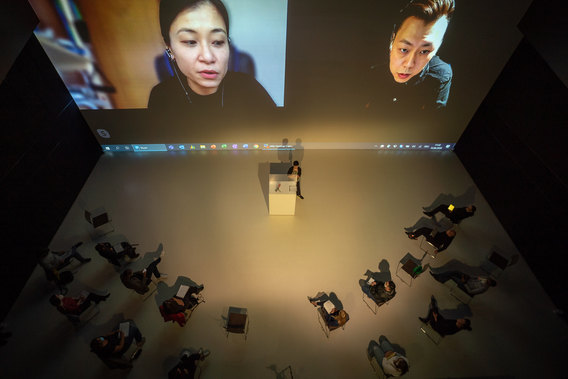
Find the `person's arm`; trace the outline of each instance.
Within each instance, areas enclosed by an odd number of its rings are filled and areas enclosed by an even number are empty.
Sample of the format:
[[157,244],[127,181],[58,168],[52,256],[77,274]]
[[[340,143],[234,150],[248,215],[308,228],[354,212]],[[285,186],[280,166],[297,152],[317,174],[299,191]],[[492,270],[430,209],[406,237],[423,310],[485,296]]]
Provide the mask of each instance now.
[[[124,347],[125,337],[123,332],[119,330],[118,330],[114,332],[114,333],[118,333],[120,340],[119,344],[114,348],[113,353],[117,353],[121,351]],[[110,334],[111,336],[113,333]]]

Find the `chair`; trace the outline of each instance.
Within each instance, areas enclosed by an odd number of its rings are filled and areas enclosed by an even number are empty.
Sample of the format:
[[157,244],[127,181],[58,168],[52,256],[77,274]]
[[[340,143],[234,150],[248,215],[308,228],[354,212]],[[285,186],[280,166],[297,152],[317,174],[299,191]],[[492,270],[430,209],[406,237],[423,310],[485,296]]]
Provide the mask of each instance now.
[[382,379],[386,379],[387,377],[378,361],[377,361],[376,357],[371,355],[367,349],[367,357],[372,368],[378,378]]
[[[398,263],[396,272],[396,276],[400,278],[403,282],[411,287],[413,279],[417,277],[422,271],[422,267],[419,260],[415,258],[408,252]],[[405,281],[404,278],[399,275],[399,270],[401,270],[410,276],[410,281],[408,282]]]
[[229,307],[227,321],[225,328],[227,332],[227,339],[229,334],[230,333],[243,334],[246,341],[249,327],[249,321],[248,312],[247,308],[231,307],[233,306]]
[[[376,315],[378,311],[378,308],[383,305],[388,304],[390,300],[389,300],[379,303],[365,293],[363,291],[362,298],[363,301],[369,309]],[[370,277],[368,277],[366,281],[368,281]]]
[[345,325],[349,320],[349,316],[347,312],[343,310],[339,311],[338,321],[338,325],[329,325],[327,319],[329,314],[323,306],[321,307],[317,307],[316,310],[319,324],[327,338],[329,338],[332,331],[340,328],[345,329]]
[[420,328],[421,332],[425,334],[429,339],[437,345],[439,344],[442,338],[442,336],[436,331],[431,327],[429,323],[422,324]]
[[[374,300],[370,298],[367,294],[363,293],[362,299],[363,301],[370,310],[376,315],[378,311],[379,306]],[[381,305],[384,304],[383,302]]]
[[449,288],[450,292],[450,294],[460,301],[461,302],[465,304],[469,304],[473,298],[472,296],[471,296],[460,288],[455,281],[450,279],[443,283],[445,286]]
[[434,230],[433,230],[429,236],[422,236],[422,238],[419,247],[425,254],[429,255],[433,258],[435,258],[438,253],[437,249],[439,249],[434,244],[430,242],[428,237],[433,238],[437,235],[438,231]]
[[85,310],[78,315],[73,315],[67,314],[66,317],[73,323],[75,327],[79,327],[83,325],[92,319],[100,313],[100,306],[92,302]]
[[109,215],[103,207],[100,207],[92,211],[84,210],[84,216],[88,223],[92,225],[93,229],[92,239],[105,235],[114,231],[114,227],[111,222]]
[[138,346],[134,341],[125,353],[119,358],[112,358],[114,357],[106,358],[102,358],[103,362],[111,369],[117,369],[115,368],[124,369],[129,369],[133,367],[133,362],[139,357],[142,352],[142,348]]
[[[488,273],[492,279],[497,279],[501,274],[507,266],[511,265],[511,260],[506,258],[499,253],[494,248],[489,254],[486,260],[481,265],[481,269]],[[517,259],[519,257],[514,257]]]

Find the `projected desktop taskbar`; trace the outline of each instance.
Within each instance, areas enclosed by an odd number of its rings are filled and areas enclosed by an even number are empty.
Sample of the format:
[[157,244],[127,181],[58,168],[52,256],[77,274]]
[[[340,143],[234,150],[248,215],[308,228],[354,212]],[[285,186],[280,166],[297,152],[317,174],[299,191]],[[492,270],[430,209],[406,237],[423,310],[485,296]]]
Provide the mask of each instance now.
[[260,150],[270,151],[289,150],[312,149],[355,149],[397,151],[411,150],[434,151],[450,151],[454,149],[456,143],[348,143],[327,143],[308,142],[300,144],[290,145],[279,143],[187,143],[153,144],[125,144],[101,145],[104,152],[156,152],[179,151],[219,151]]

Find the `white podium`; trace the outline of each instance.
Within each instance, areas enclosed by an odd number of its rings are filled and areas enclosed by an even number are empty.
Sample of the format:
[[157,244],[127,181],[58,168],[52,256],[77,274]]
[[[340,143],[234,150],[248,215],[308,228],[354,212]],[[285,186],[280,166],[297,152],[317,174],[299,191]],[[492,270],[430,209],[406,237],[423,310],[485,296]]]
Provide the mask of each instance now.
[[269,182],[269,215],[295,215],[296,193],[296,180],[288,178],[287,171],[291,164],[271,163],[270,165]]

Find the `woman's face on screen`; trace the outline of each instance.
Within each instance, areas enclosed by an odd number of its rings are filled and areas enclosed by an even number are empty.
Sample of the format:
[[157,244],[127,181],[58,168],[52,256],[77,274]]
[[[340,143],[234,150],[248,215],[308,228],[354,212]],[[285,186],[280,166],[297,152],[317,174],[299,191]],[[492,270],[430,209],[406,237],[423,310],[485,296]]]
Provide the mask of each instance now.
[[184,74],[191,89],[199,95],[209,95],[216,92],[228,69],[229,53],[228,39],[226,26],[222,17],[213,5],[209,3],[204,3],[199,6],[182,11],[171,24],[169,32],[171,44],[170,48],[180,70]]
[[390,50],[390,70],[395,81],[399,83],[405,83],[418,74],[423,70],[425,66],[435,55],[441,44],[448,25],[448,21],[446,17],[442,17],[435,21],[426,23],[422,20],[412,16],[408,18],[404,21],[394,37]]

